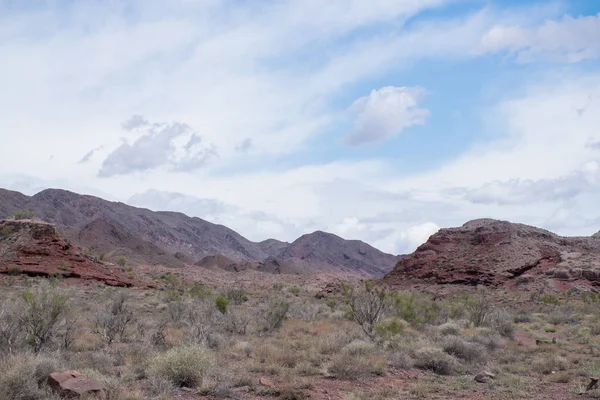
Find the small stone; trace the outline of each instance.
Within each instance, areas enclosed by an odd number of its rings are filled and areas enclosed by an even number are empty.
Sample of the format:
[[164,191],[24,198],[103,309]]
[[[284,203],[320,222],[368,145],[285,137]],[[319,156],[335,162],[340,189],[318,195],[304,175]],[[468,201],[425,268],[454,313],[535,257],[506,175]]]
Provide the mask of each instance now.
[[495,379],[495,375],[492,373],[487,371],[483,371],[481,372],[475,376],[474,380],[480,383],[486,383],[493,379]]
[[259,380],[259,384],[266,387],[272,388],[276,387],[275,386],[274,382],[270,379],[266,377],[260,377]]

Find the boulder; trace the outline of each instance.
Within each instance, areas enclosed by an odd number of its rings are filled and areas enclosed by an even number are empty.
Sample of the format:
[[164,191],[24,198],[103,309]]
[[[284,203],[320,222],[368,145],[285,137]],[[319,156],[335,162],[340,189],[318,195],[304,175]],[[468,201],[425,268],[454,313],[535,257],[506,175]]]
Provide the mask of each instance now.
[[49,385],[56,391],[69,398],[87,398],[106,399],[106,389],[103,384],[95,380],[83,376],[79,371],[69,371],[55,372],[49,375],[48,381]]

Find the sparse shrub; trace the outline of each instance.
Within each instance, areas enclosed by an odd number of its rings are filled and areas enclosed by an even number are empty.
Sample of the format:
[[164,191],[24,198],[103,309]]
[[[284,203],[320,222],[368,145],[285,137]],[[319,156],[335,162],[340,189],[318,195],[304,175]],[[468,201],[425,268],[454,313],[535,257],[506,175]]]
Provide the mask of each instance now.
[[164,298],[167,303],[174,302],[181,302],[182,300],[182,295],[178,290],[174,289],[170,288],[172,289],[167,289],[166,293]]
[[50,343],[58,331],[59,324],[67,308],[67,296],[55,288],[45,284],[33,290],[25,290],[21,295],[22,306],[21,315],[21,323],[27,335],[27,342],[31,347],[35,354]]
[[0,354],[5,353],[12,353],[17,347],[22,336],[21,334],[23,329],[21,315],[17,308],[15,303],[6,301],[0,309]]
[[218,311],[223,315],[227,313],[229,301],[226,297],[222,296],[220,296],[215,299],[215,305]]
[[57,369],[56,362],[52,359],[45,358],[37,356],[19,355],[8,358],[0,366],[2,369],[2,374],[0,374],[0,398],[4,400],[47,400],[53,398],[51,394],[47,391],[43,384],[50,373]]
[[150,375],[155,378],[160,378],[168,380],[173,386],[195,388],[201,386],[205,377],[214,369],[216,364],[215,359],[210,351],[200,346],[187,346],[185,347],[177,347],[155,356],[150,363]]
[[298,296],[300,294],[301,290],[300,288],[296,286],[293,286],[289,288],[289,292],[296,296]]
[[178,323],[183,319],[187,312],[187,304],[181,301],[182,300],[173,300],[168,303],[167,307],[168,315],[172,322]]
[[225,330],[230,333],[234,333],[240,335],[246,335],[247,331],[247,328],[253,317],[249,312],[246,312],[235,309],[232,309],[225,317]]
[[148,394],[154,398],[162,400],[171,398],[171,395],[173,390],[173,386],[172,382],[168,379],[161,376],[151,376],[147,381],[147,388]]
[[541,298],[541,301],[546,304],[551,305],[558,305],[560,304],[560,300],[556,295],[550,294],[543,294]]
[[207,301],[196,301],[188,305],[188,311],[186,317],[183,321],[190,329],[190,332],[192,337],[196,343],[205,343],[209,334],[215,331],[218,327],[219,321],[215,305]]
[[375,329],[375,334],[380,337],[384,339],[389,339],[395,336],[403,333],[405,327],[403,321],[396,317],[392,317],[380,322],[376,324]]
[[362,340],[356,340],[351,342],[343,348],[343,351],[348,354],[354,356],[364,356],[373,353],[376,349],[375,345],[371,342],[367,342]]
[[346,351],[341,354],[337,355],[332,358],[331,363],[328,368],[328,373],[339,379],[346,380],[354,380],[373,375],[383,375],[385,371],[385,360],[379,357],[354,356]]
[[252,353],[252,344],[248,342],[238,342],[234,345],[235,349],[241,352],[248,358],[250,358]]
[[207,334],[206,338],[205,343],[207,347],[214,350],[218,350],[222,348],[224,343],[224,340],[223,336],[218,333],[214,332],[211,332]]
[[515,328],[513,323],[513,319],[509,313],[505,311],[501,310],[495,310],[489,314],[485,322],[485,326],[487,326],[495,330],[503,337],[510,338],[510,339],[514,338]]
[[189,292],[189,293],[192,298],[203,299],[211,296],[214,295],[214,291],[210,288],[198,282],[194,282],[190,285]]
[[452,336],[445,339],[442,346],[444,351],[445,352],[459,359],[472,363],[477,363],[485,361],[487,354],[485,347],[483,345],[476,343],[468,342],[461,338],[456,336]]
[[150,338],[150,342],[153,346],[158,347],[164,347],[166,343],[166,338],[165,331],[167,324],[166,320],[160,320],[155,330],[151,336]]
[[119,265],[121,267],[125,267],[127,263],[127,259],[124,257],[119,257],[117,260],[117,265]]
[[224,294],[227,299],[231,301],[236,305],[240,305],[247,301],[248,301],[248,297],[244,288],[237,286],[233,286],[226,289]]
[[263,312],[264,326],[265,331],[271,332],[280,328],[283,323],[287,318],[288,313],[290,305],[289,303],[283,300],[270,300],[266,308]]
[[459,370],[459,365],[456,359],[439,348],[429,347],[419,349],[415,353],[415,357],[414,366],[420,369],[429,370],[440,375],[451,375]]
[[413,360],[409,355],[402,351],[395,351],[389,356],[388,360],[391,367],[401,369],[409,369],[413,367]]
[[375,327],[385,309],[386,305],[387,292],[385,287],[378,287],[369,281],[365,281],[364,285],[354,286],[343,285],[343,291],[344,297],[350,308],[349,317],[361,326],[363,331],[369,338],[374,339],[375,337],[374,333]]
[[460,328],[456,323],[452,322],[448,322],[444,324],[443,324],[438,327],[438,329],[441,335],[445,336],[454,335],[459,335],[460,333]]
[[564,306],[562,307],[558,307],[554,309],[551,313],[548,313],[547,318],[548,322],[555,325],[566,324],[574,324],[578,322],[580,315],[571,307]]
[[516,323],[528,323],[532,321],[532,317],[531,312],[530,312],[526,310],[519,310],[515,316],[514,317],[513,321]]
[[493,301],[489,294],[488,289],[482,286],[479,286],[475,295],[471,298],[467,300],[467,308],[470,321],[476,327],[486,326],[485,325],[489,316],[492,312],[494,308]]
[[[600,323],[597,322],[590,325],[590,333],[595,336],[600,335]],[[1,334],[1,329],[0,332]]]
[[558,355],[546,355],[546,356],[539,358],[533,360],[532,366],[533,370],[539,373],[547,375],[557,371],[564,371],[568,369],[569,365],[568,359]]
[[21,274],[23,272],[17,267],[12,266],[7,268],[7,274],[10,276],[17,276]]
[[106,311],[98,314],[94,321],[94,332],[101,335],[104,341],[109,345],[116,339],[123,340],[128,326],[135,321],[134,315],[127,302],[127,297],[123,291],[114,296],[114,300],[106,306]]
[[496,332],[490,329],[483,329],[478,332],[474,335],[468,338],[469,341],[480,344],[486,347],[490,351],[494,351],[502,346],[502,339],[500,335]]
[[28,210],[24,210],[20,211],[15,211],[13,214],[13,219],[18,220],[33,219],[35,218],[35,214],[32,211]]
[[336,353],[349,343],[357,337],[351,332],[347,330],[343,330],[339,329],[318,338],[318,348],[320,353],[328,355]]
[[325,304],[329,307],[332,312],[335,311],[335,307],[336,308],[338,303],[337,299],[333,298],[334,297],[330,297],[325,300]]

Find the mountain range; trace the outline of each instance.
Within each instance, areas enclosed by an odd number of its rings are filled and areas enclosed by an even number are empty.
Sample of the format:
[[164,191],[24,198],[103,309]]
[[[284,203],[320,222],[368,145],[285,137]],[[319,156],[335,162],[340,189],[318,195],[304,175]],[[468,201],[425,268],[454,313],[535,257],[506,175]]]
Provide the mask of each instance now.
[[227,227],[176,212],[164,211],[157,212],[142,208],[133,207],[123,203],[107,201],[97,197],[56,189],[47,189],[32,196],[28,196],[18,192],[0,189],[0,218],[7,218],[21,211],[31,212],[37,218],[55,225],[65,237],[77,245],[105,259],[115,261],[124,256],[132,265],[160,265],[178,267],[189,265],[209,268],[211,257],[217,261],[214,266],[228,270],[241,270],[249,268],[274,273],[292,273],[323,272],[340,273],[368,277],[380,277],[389,272],[398,260],[397,256],[385,253],[361,241],[344,239],[333,234],[319,231],[304,235],[291,243],[270,239],[260,242],[253,242]]

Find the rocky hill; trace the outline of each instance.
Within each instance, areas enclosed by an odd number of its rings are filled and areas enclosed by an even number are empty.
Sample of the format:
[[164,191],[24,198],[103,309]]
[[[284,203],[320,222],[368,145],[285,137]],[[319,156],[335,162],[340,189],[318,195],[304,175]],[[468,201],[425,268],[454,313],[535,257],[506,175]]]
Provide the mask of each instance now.
[[600,238],[598,234],[588,237],[562,237],[546,230],[525,225],[489,219],[481,219],[468,222],[457,228],[442,229],[432,236],[412,254],[404,256],[396,265],[393,270],[384,277],[383,281],[392,285],[410,285],[418,283],[444,284],[487,285],[533,284],[547,282],[555,286],[566,287],[579,283],[590,285],[600,285]]
[[275,258],[288,265],[292,265],[299,269],[319,270],[331,272],[339,271],[350,274],[360,273],[365,276],[382,276],[390,270],[389,266],[394,264],[398,261],[398,257],[383,253],[362,241],[352,240],[346,240],[333,234],[319,231],[302,236],[281,251]]
[[63,238],[59,233],[54,225],[40,221],[28,220],[0,220],[0,274],[9,275],[49,276],[53,275],[89,281],[96,281],[114,286],[131,286],[142,283],[118,268],[113,268],[104,265],[90,256],[86,255],[84,251]]
[[[6,218],[19,211],[26,210],[32,212],[36,217],[59,227],[71,241],[97,255],[102,255],[113,261],[120,257],[125,257],[133,264],[163,265],[179,267],[197,263],[201,266],[206,264],[200,261],[210,256],[221,256],[237,264],[232,270],[241,270],[249,268],[275,273],[297,273],[321,270],[328,272],[336,271],[362,276],[382,276],[391,269],[397,260],[395,256],[384,253],[360,241],[347,241],[334,235],[318,232],[302,237],[291,244],[272,239],[261,242],[252,242],[227,227],[175,212],[158,212],[57,189],[48,189],[30,197],[17,192],[0,189],[0,218]],[[230,270],[229,265],[222,269]]]

